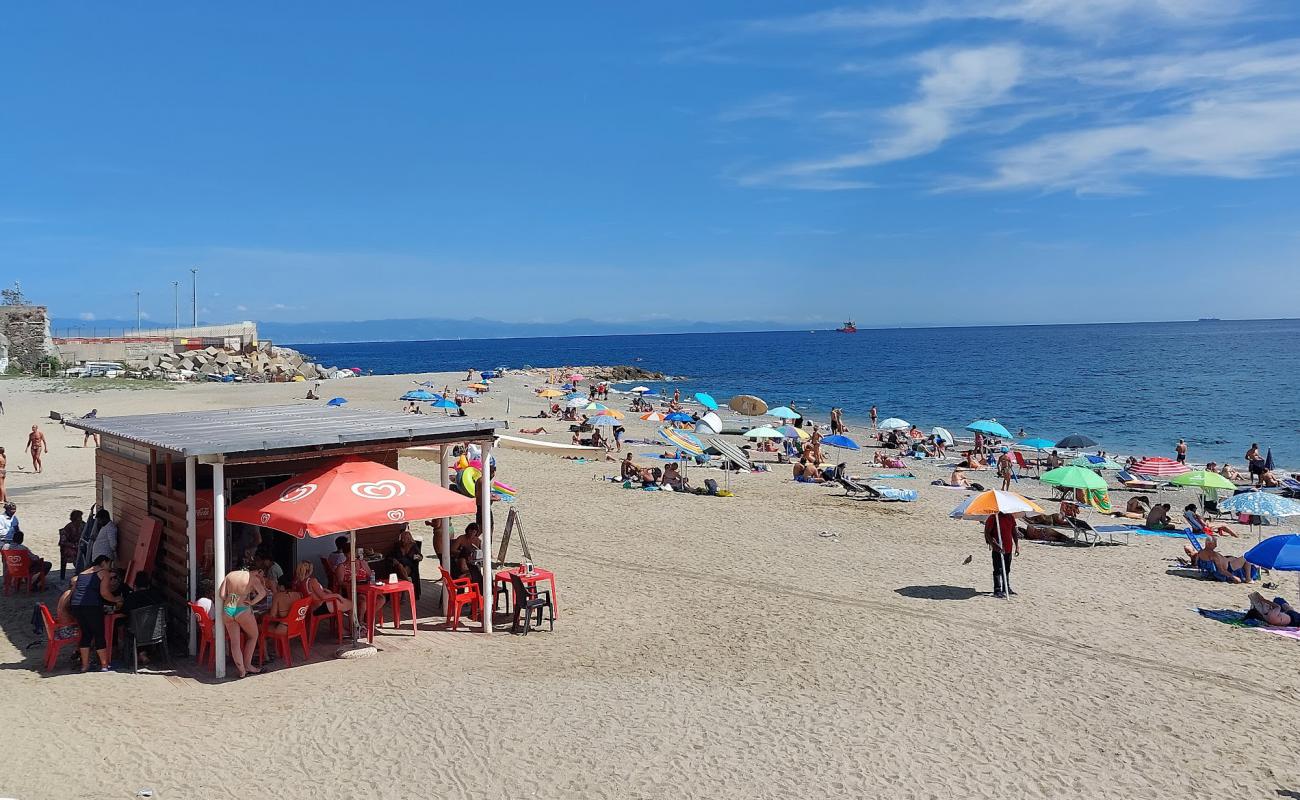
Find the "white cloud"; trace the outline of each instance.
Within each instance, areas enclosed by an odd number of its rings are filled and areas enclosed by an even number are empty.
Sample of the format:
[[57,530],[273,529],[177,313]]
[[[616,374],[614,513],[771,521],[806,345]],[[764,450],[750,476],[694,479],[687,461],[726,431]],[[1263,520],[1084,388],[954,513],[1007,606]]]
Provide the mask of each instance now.
[[973,187],[998,189],[1036,187],[1101,192],[1132,191],[1132,178],[1142,175],[1194,175],[1241,179],[1271,175],[1283,168],[1283,160],[1300,155],[1300,96],[1278,99],[1238,102],[1200,101],[1181,111],[1147,118],[1140,121],[1048,134],[1026,144],[1009,148],[995,155],[995,174],[990,180],[973,182]]
[[248,311],[248,307],[242,304],[235,306],[235,310],[238,312],[244,312]]
[[833,189],[862,188],[869,183],[842,176],[844,172],[910,158],[934,151],[958,131],[970,117],[983,109],[1003,102],[1019,80],[1021,72],[1021,51],[1015,46],[1000,45],[969,49],[927,52],[917,59],[924,72],[919,82],[915,99],[885,111],[879,116],[888,131],[863,148],[831,157],[798,161],[741,176],[741,185],[779,184],[808,189]]
[[78,316],[79,319],[85,321],[93,321],[96,319],[96,315],[92,312],[81,312]]
[[1256,4],[1248,0],[935,0],[927,3],[861,10],[841,8],[790,17],[758,20],[745,27],[751,33],[808,34],[831,32],[857,32],[884,29],[914,28],[942,23],[983,21],[1040,25],[1093,35],[1102,30],[1112,29],[1125,23],[1139,21],[1181,26],[1213,24],[1235,17]]

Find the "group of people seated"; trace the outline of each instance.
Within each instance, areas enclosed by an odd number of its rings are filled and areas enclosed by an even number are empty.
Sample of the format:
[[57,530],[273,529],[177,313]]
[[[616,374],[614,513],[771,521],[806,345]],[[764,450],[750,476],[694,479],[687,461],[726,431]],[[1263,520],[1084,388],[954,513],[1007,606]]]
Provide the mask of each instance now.
[[685,492],[694,491],[688,480],[682,472],[678,462],[671,461],[662,469],[658,467],[642,467],[633,463],[633,454],[629,452],[620,464],[620,481],[640,483],[643,488],[665,487],[674,491]]
[[[59,597],[54,614],[55,622],[55,639],[79,636],[78,651],[81,672],[90,671],[92,649],[97,658],[99,672],[112,670],[111,655],[107,646],[106,616],[113,613],[129,614],[134,610],[164,603],[161,594],[154,588],[151,575],[145,571],[136,575],[134,588],[125,584],[125,570],[117,568],[111,556],[101,554],[85,569],[75,574],[69,586]],[[145,647],[137,654],[141,663],[149,663],[149,655]]]

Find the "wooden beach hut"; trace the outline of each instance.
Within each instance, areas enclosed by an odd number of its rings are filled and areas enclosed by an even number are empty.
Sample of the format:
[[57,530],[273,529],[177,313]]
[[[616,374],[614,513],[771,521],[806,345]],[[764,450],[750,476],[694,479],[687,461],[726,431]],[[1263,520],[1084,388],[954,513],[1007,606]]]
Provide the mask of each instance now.
[[[310,405],[291,405],[67,420],[68,425],[100,436],[96,457],[96,501],[110,511],[121,532],[118,551],[123,561],[144,550],[159,587],[174,609],[174,621],[190,627],[191,650],[196,639],[185,602],[209,595],[231,566],[238,563],[245,543],[262,535],[262,529],[228,525],[224,512],[232,503],[341,456],[358,455],[397,469],[400,449],[440,447],[440,483],[447,487],[450,449],[457,445],[480,445],[486,485],[490,485],[491,450],[498,421],[457,417],[444,417]],[[283,565],[306,559],[314,564],[333,547],[333,539],[301,539],[275,533],[267,537],[274,557]],[[399,525],[358,532],[358,546],[384,550],[395,541]],[[483,560],[490,560],[491,542],[490,492],[479,492]],[[483,564],[485,620],[491,620],[491,562]],[[225,676],[224,636],[215,637],[217,677]],[[450,526],[444,521],[440,551],[447,557]],[[137,542],[139,536],[156,536],[157,544]]]

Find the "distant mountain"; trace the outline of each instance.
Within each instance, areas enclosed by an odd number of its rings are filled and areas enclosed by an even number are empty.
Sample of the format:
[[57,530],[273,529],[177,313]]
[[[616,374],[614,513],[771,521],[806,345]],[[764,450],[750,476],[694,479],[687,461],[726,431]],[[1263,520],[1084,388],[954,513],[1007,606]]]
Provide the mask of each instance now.
[[439,319],[409,319],[306,322],[299,323],[258,321],[259,336],[276,342],[305,344],[328,342],[387,341],[413,341],[447,339],[509,338],[666,333],[704,333],[767,330],[806,330],[810,325],[748,320],[719,322],[668,320],[620,323],[581,319],[552,323],[521,323],[476,318],[467,320]]

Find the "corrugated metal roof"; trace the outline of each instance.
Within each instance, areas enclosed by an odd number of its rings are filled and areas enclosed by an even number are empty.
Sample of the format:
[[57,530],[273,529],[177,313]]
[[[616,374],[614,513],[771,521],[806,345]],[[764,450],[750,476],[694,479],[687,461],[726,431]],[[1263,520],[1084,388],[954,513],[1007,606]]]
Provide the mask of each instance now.
[[276,450],[398,441],[470,438],[491,436],[499,422],[479,419],[415,415],[405,413],[308,405],[291,405],[67,420],[71,427],[189,456],[231,455]]

